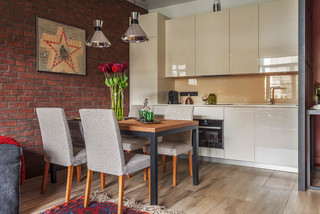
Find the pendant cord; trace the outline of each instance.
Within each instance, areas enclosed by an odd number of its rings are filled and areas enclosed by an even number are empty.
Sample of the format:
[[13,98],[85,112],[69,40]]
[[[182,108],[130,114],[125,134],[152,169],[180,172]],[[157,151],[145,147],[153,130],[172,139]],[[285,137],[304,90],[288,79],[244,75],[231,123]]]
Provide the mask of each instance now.
[[99,13],[99,0],[97,0],[97,19],[100,20]]

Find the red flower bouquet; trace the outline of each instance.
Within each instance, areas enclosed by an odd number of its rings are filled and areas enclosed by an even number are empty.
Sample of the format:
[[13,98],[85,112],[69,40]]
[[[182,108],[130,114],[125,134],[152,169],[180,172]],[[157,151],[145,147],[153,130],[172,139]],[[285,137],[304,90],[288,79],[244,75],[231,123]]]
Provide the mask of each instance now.
[[98,69],[104,73],[105,77],[105,84],[110,88],[111,98],[111,107],[115,112],[118,120],[122,120],[123,118],[123,91],[128,85],[127,81],[128,79],[127,75],[125,74],[125,70],[126,70],[128,66],[127,62],[123,62],[122,64],[114,63],[108,62],[110,63],[104,64],[106,65],[100,64],[98,68]]

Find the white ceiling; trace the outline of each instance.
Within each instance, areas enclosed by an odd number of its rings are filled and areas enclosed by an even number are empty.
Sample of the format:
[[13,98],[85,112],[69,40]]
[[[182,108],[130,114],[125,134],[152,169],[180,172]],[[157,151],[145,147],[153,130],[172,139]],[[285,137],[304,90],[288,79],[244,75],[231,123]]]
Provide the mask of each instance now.
[[[179,4],[187,2],[193,1],[195,0],[135,0],[135,4],[145,9],[149,10],[164,7]],[[134,3],[134,0],[126,0],[133,3]]]

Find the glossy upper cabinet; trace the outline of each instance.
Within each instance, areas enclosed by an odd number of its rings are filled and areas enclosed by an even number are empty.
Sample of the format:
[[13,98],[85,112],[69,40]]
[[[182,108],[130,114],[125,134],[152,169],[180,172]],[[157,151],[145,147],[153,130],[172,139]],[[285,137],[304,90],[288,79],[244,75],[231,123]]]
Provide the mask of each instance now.
[[284,166],[298,168],[298,108],[271,108],[269,109],[255,109],[255,162],[260,163]]
[[232,9],[230,9],[230,74],[258,73],[258,39],[259,35],[258,28],[258,4],[249,6]]
[[259,71],[262,73],[275,72],[298,71],[298,0],[279,0],[259,4]]
[[229,10],[224,10],[218,12],[212,13],[208,13],[196,16],[196,75],[199,76],[212,75],[229,74]]
[[166,77],[192,76],[196,75],[195,74],[195,16],[191,16],[189,17],[179,18],[166,21]]

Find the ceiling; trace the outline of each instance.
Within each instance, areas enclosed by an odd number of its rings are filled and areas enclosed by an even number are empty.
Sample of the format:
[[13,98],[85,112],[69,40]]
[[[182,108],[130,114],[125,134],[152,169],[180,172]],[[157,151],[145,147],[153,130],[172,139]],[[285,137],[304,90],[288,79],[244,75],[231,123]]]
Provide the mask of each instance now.
[[[178,4],[188,2],[193,1],[195,0],[135,0],[135,4],[147,10],[149,10],[164,7]],[[126,0],[133,3],[134,3],[134,0]]]

